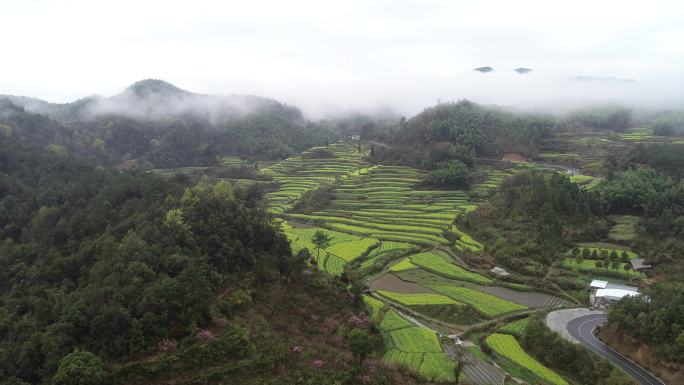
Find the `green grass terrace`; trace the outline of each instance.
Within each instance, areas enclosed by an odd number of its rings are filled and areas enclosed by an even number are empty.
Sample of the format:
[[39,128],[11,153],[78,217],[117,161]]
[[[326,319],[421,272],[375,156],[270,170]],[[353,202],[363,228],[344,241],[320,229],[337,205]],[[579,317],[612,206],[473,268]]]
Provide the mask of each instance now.
[[422,174],[413,168],[397,166],[378,166],[367,169],[367,173],[358,173],[343,180],[335,190],[335,197],[325,209],[309,214],[288,214],[289,218],[312,223],[337,231],[389,241],[405,242],[424,245],[447,244],[453,243],[446,238],[446,232],[452,229],[452,222],[458,216],[475,208],[467,194],[461,191],[428,190],[420,187],[419,183],[422,179]]
[[[303,152],[301,155],[288,158],[269,167],[263,168],[261,172],[270,176],[281,185],[278,191],[267,193],[266,198],[269,204],[269,209],[272,213],[279,214],[283,213],[292,206],[294,202],[306,192],[333,182],[337,179],[364,172],[369,165],[362,160],[364,153],[359,153],[355,145],[345,142],[333,143],[327,147],[315,147]],[[333,157],[316,158],[317,153],[328,150]]]

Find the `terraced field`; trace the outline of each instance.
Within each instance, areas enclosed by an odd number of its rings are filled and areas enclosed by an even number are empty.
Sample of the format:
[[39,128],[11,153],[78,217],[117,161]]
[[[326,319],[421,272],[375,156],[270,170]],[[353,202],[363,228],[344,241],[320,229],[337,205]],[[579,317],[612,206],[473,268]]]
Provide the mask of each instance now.
[[454,379],[453,373],[454,363],[443,351],[436,334],[432,331],[426,328],[416,326],[393,310],[382,311],[383,303],[369,296],[364,296],[364,301],[371,315],[371,320],[378,326],[387,347],[384,359],[406,367],[428,380],[439,382],[448,382]]
[[410,249],[416,246],[409,243],[404,242],[386,241],[382,241],[378,247],[372,250],[370,254],[369,253],[369,258],[373,258],[378,257],[390,252],[398,250],[405,250]]
[[454,245],[455,249],[461,252],[480,252],[483,248],[482,244],[476,241],[471,237],[467,234],[458,229],[456,226],[452,226],[450,231],[455,234],[459,237],[456,241]]
[[361,236],[371,237],[385,241],[394,241],[421,245],[450,244],[444,233],[451,229],[453,220],[474,207],[465,193],[460,191],[423,190],[416,186],[421,180],[422,174],[416,170],[408,167],[392,166],[377,166],[357,175],[351,176],[343,181],[335,190],[335,199],[323,210],[309,214],[289,214],[290,218],[324,224],[328,228]]
[[480,290],[503,299],[531,308],[555,308],[561,306],[572,305],[569,301],[558,297],[543,293],[526,291],[513,290],[508,288],[496,286],[488,286],[486,287],[481,287]]
[[462,304],[444,295],[436,294],[411,294],[399,293],[384,291],[378,291],[378,294],[388,299],[406,306],[421,305],[455,305]]
[[399,315],[396,311],[392,310],[388,310],[385,314],[381,322],[379,322],[378,328],[386,332],[390,332],[396,330],[415,326],[414,324]]
[[[442,346],[434,331],[414,323],[413,319],[400,313],[406,306],[429,317],[446,317],[456,325],[469,325],[485,319],[526,310],[527,306],[486,293],[483,289],[493,287],[494,280],[468,268],[445,251],[445,245],[465,255],[482,251],[483,245],[453,225],[455,218],[478,207],[473,198],[484,198],[511,173],[489,168],[480,170],[476,183],[467,195],[464,191],[429,190],[419,186],[424,174],[414,168],[398,166],[371,166],[364,163],[354,144],[338,143],[325,148],[315,148],[262,170],[280,184],[278,191],[267,194],[270,211],[285,218],[283,229],[290,240],[294,253],[306,247],[316,258],[317,251],[311,240],[316,231],[323,230],[330,236],[330,244],[319,252],[318,267],[334,275],[340,275],[350,263],[361,269],[386,267],[369,285],[380,297],[363,296],[372,320],[381,332],[387,348],[385,359],[406,366],[425,378],[439,382],[453,380],[453,362],[442,350]],[[289,210],[305,193],[332,183],[334,198],[326,205],[311,213],[294,213]],[[402,275],[414,272],[431,275],[447,282],[424,284],[402,281]]]
[[620,139],[625,141],[636,142],[648,141],[657,138],[654,134],[652,129],[646,128],[637,128],[639,129],[634,129],[629,132],[620,135]]
[[511,361],[517,365],[527,370],[542,379],[556,385],[568,385],[568,382],[551,370],[547,368],[525,352],[514,337],[510,335],[494,333],[486,338],[486,343],[499,355]]
[[[364,153],[359,153],[356,146],[350,143],[342,142],[323,147],[315,147],[304,152],[299,156],[291,157],[283,161],[261,170],[263,174],[271,175],[280,185],[279,191],[266,194],[266,198],[269,204],[269,211],[276,214],[282,214],[288,209],[306,192],[317,188],[324,184],[331,183],[338,178],[346,177],[355,173],[359,174],[365,172],[364,168],[369,167],[362,159]],[[322,151],[329,151],[333,157],[316,158]]]
[[498,329],[500,331],[506,333],[512,334],[516,336],[522,336],[523,333],[529,321],[529,318],[524,318],[519,320],[507,323]]
[[370,238],[361,238],[363,239],[337,243],[327,248],[326,252],[337,257],[338,257],[346,262],[350,262],[364,254],[373,247],[379,244],[377,240]]
[[476,308],[479,311],[488,316],[493,317],[508,313],[525,310],[528,308],[525,306],[501,299],[501,298],[485,293],[481,291],[464,287],[441,285],[431,285],[430,288],[451,298],[457,301],[469,304]]
[[411,250],[417,249],[416,245],[404,242],[386,241],[381,241],[379,245],[370,252],[367,259],[362,262],[359,267],[362,269],[366,269],[371,267],[377,262],[381,260],[381,258],[390,257],[395,253],[405,253]]
[[475,172],[473,176],[476,181],[469,189],[469,194],[475,197],[484,199],[503,182],[506,177],[512,175],[510,172],[506,172],[492,168],[483,168],[476,172]]
[[409,257],[411,263],[433,273],[450,278],[484,284],[490,284],[494,282],[491,279],[476,273],[467,270],[446,260],[443,256],[435,252],[423,252],[425,253],[416,254]]
[[385,305],[383,302],[376,299],[368,295],[363,295],[363,301],[368,312],[371,320],[376,321],[374,322],[379,323],[383,320],[379,316],[382,310]]
[[407,270],[419,268],[420,267],[412,263],[410,258],[408,257],[403,259],[399,262],[391,266],[390,265],[389,271],[393,272],[397,272]]
[[[282,227],[290,242],[292,250],[295,254],[304,248],[308,248],[311,253],[317,260],[318,266],[324,270],[334,275],[340,275],[348,263],[360,257],[375,245],[379,243],[377,239],[363,238],[345,233],[332,231],[315,227],[294,227],[285,221]],[[316,247],[311,241],[316,231],[324,230],[330,238],[330,245],[318,254]]]

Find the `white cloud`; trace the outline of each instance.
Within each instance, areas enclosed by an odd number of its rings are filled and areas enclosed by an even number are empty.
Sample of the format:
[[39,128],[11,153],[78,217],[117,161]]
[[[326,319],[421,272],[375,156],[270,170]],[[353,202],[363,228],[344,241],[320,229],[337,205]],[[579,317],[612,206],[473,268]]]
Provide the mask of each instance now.
[[[385,103],[410,114],[435,101],[466,97],[498,103],[517,103],[532,99],[561,97],[559,78],[575,75],[629,77],[649,82],[648,91],[671,97],[682,81],[681,70],[684,66],[684,6],[675,1],[505,1],[320,1],[96,1],[77,0],[53,1],[0,1],[0,33],[2,37],[0,67],[0,93],[32,95],[55,101],[67,101],[93,93],[114,94],[133,81],[149,77],[162,78],[191,91],[211,93],[248,93],[274,97],[312,111],[330,105],[353,109]],[[509,71],[519,66],[534,68],[536,72],[523,83]],[[473,77],[472,68],[489,64],[500,71],[488,77]]]

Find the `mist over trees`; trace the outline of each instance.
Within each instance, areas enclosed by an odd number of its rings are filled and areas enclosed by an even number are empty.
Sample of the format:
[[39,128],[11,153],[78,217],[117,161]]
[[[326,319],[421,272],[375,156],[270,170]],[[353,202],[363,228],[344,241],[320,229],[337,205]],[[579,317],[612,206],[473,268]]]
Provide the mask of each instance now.
[[439,142],[448,142],[461,145],[481,156],[491,156],[500,155],[504,152],[519,152],[525,154],[534,152],[539,141],[547,137],[551,134],[554,123],[553,117],[537,114],[514,113],[498,108],[479,105],[466,100],[454,103],[442,103],[430,108],[401,124],[395,136],[394,142],[401,144],[413,143],[424,144]]
[[190,93],[165,82],[149,80],[136,83],[121,94],[110,98],[95,97],[59,106],[25,98],[0,98],[0,124],[37,145],[48,147],[54,151],[70,153],[107,167],[151,169],[215,164],[220,156],[234,155],[259,159],[282,159],[306,148],[335,140],[338,134],[306,120],[298,109],[264,98],[244,96],[218,97]]

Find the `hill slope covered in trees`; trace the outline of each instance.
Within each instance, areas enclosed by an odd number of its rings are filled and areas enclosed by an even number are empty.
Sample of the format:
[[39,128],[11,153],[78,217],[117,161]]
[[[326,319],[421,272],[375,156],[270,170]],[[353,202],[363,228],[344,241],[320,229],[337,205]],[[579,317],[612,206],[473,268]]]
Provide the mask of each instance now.
[[259,159],[280,159],[309,147],[331,141],[338,137],[334,133],[306,120],[298,109],[270,99],[251,96],[216,96],[191,93],[159,80],[144,80],[133,85],[120,94],[108,98],[95,96],[64,104],[52,104],[35,99],[9,96],[0,97],[0,124],[34,143],[56,151],[72,153],[98,164],[123,168],[166,168],[188,166],[205,166],[215,164],[221,156],[234,155]]

